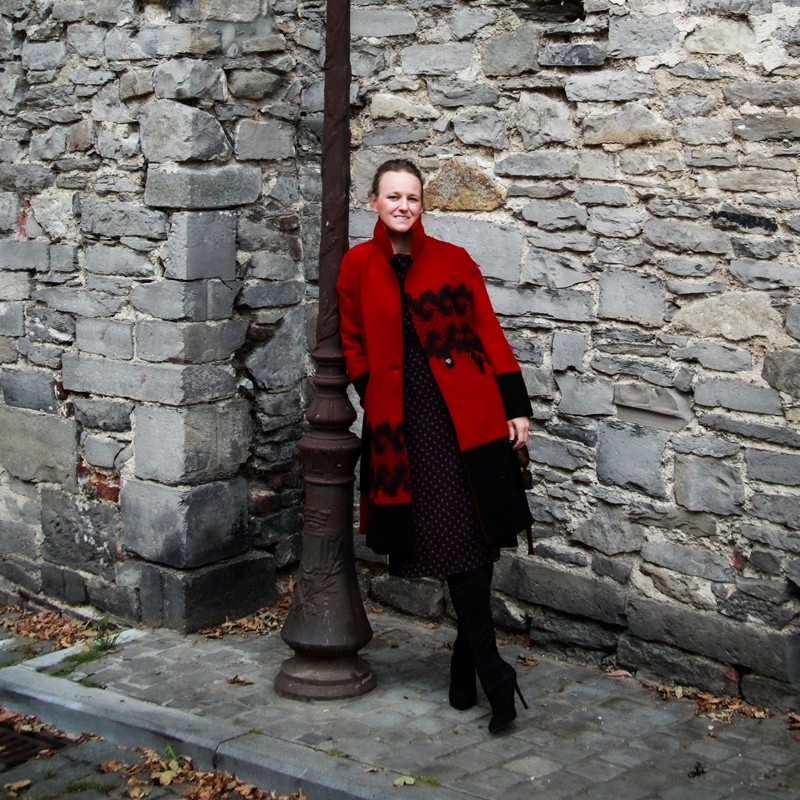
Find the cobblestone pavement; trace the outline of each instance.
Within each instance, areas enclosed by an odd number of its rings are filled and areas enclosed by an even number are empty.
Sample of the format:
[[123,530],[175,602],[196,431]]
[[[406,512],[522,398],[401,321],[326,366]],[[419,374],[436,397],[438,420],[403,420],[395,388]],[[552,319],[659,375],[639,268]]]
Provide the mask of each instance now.
[[[696,714],[696,704],[685,699],[665,699],[633,677],[609,677],[596,667],[558,660],[508,643],[501,648],[507,659],[516,661],[520,686],[530,706],[503,735],[488,735],[489,706],[481,693],[478,706],[460,713],[446,703],[451,628],[384,613],[370,615],[375,637],[362,653],[377,674],[378,688],[363,697],[332,702],[300,702],[277,697],[272,684],[282,661],[292,654],[277,632],[264,636],[231,635],[215,640],[163,631],[131,631],[122,636],[116,650],[77,667],[67,676],[53,677],[61,653],[46,654],[0,669],[0,706],[35,715],[73,733],[89,729],[106,737],[106,742],[162,748],[171,743],[204,768],[215,766],[265,788],[287,793],[302,788],[310,799],[383,797],[486,798],[554,800],[582,796],[596,800],[651,800],[800,798],[800,733],[790,730],[784,713],[765,720],[736,716],[729,725]],[[414,786],[394,786],[400,776],[415,776]],[[519,655],[534,656],[537,665],[528,666],[516,660]]]

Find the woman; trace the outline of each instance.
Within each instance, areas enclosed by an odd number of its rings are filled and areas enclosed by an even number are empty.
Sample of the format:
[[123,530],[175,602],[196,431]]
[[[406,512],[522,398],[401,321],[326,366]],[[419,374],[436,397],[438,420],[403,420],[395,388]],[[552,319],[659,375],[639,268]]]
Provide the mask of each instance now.
[[514,692],[519,693],[514,669],[498,654],[490,605],[492,570],[501,547],[516,547],[517,533],[532,523],[514,451],[526,446],[532,409],[519,368],[492,309],[479,269],[464,249],[427,236],[422,225],[423,178],[415,163],[401,158],[384,163],[375,173],[369,204],[378,217],[372,240],[352,248],[342,261],[338,283],[342,344],[349,375],[365,408],[361,476],[361,527],[372,550],[389,555],[391,573],[404,577],[446,577],[459,628],[451,659],[450,704],[464,710],[476,704],[476,672],[493,711],[488,730],[498,732],[515,718]]

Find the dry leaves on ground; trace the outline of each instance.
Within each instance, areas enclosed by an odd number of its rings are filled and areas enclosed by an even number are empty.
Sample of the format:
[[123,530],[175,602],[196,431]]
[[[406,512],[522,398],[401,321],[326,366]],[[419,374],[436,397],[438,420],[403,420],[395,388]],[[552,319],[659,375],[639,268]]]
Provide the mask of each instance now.
[[19,733],[37,733],[41,732],[61,737],[68,738],[65,734],[53,726],[41,721],[37,718],[33,716],[16,713],[0,707],[0,725],[10,729]]
[[247,616],[232,620],[227,620],[222,624],[202,629],[198,633],[209,639],[219,639],[225,636],[234,634],[244,636],[252,635],[259,636],[268,634],[281,628],[291,607],[295,584],[294,578],[290,575],[281,581],[278,586],[278,594],[279,598],[275,606],[271,608],[262,608]]
[[87,643],[108,631],[107,627],[92,621],[83,621],[67,618],[58,613],[49,611],[29,611],[17,606],[8,606],[0,605],[0,614],[7,618],[0,620],[0,629],[7,630],[14,635],[52,643],[56,649],[65,649],[81,643]]
[[121,774],[127,778],[127,789],[130,800],[144,800],[149,797],[153,788],[170,786],[181,791],[181,797],[191,800],[266,800],[308,800],[302,791],[289,795],[279,795],[247,783],[227,773],[195,770],[190,758],[180,755],[162,757],[152,750],[139,748],[143,755],[142,762],[133,765],[118,759],[101,764],[98,768],[99,772]]
[[658,691],[664,700],[668,700],[674,697],[680,699],[686,699],[695,703],[697,716],[706,716],[721,724],[728,724],[732,722],[734,716],[744,716],[757,719],[766,719],[775,715],[772,710],[747,703],[742,698],[731,696],[717,696],[711,693],[686,688],[678,686],[671,687],[645,682],[641,684],[646,688]]

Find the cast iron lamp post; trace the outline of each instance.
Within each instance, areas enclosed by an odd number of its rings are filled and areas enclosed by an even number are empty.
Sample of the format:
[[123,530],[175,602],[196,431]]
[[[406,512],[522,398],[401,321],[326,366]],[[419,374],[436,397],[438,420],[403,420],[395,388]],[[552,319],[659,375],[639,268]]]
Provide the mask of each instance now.
[[310,426],[298,445],[305,471],[306,500],[302,558],[293,603],[282,630],[282,638],[296,653],[283,663],[275,680],[276,691],[283,696],[300,699],[331,699],[357,696],[373,689],[377,683],[368,664],[357,653],[373,636],[362,602],[355,570],[353,548],[353,498],[354,470],[359,454],[359,439],[349,429],[357,416],[346,395],[347,377],[339,340],[339,320],[336,282],[340,261],[348,247],[349,178],[350,0],[328,0],[326,15],[326,44],[322,179],[322,223],[319,270],[319,310],[316,347],[311,354],[315,364],[315,396],[305,416]]

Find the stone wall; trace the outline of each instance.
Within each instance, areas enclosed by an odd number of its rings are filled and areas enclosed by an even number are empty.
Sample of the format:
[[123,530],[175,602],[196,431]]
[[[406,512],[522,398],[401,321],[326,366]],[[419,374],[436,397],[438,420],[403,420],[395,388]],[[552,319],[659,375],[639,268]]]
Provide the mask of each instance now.
[[182,0],[165,4],[119,0],[1,0],[0,16],[0,307],[0,596],[6,600],[45,598],[72,605],[88,604],[120,617],[187,630],[265,605],[275,596],[275,569],[298,559],[301,482],[295,463],[304,400],[307,294],[314,292],[319,190],[319,114],[302,112],[305,90],[319,82],[320,3],[300,9],[294,0]]
[[[792,703],[800,671],[798,588],[800,584],[800,353],[798,147],[800,136],[800,7],[795,0],[586,0],[582,3],[421,0],[395,4],[353,2],[353,239],[369,237],[373,221],[364,203],[372,170],[387,156],[416,157],[428,175],[426,220],[430,232],[468,247],[484,271],[492,297],[524,370],[536,411],[532,442],[536,555],[504,554],[496,573],[498,622],[546,647],[573,648],[607,663],[760,701]],[[302,485],[295,458],[306,397],[306,339],[316,294],[324,3],[293,0],[113,0],[0,0],[0,537],[0,596],[92,605],[124,618],[187,630],[271,600],[275,571],[298,558]],[[440,581],[396,582],[362,546],[364,588],[375,600],[434,617],[447,612]]]
[[[429,175],[426,199],[428,230],[468,248],[480,265],[521,364],[536,408],[532,438],[536,555],[504,554],[496,572],[497,621],[542,645],[581,649],[603,662],[718,691],[741,691],[750,700],[793,703],[800,670],[798,587],[800,583],[800,299],[798,165],[800,142],[800,5],[762,0],[689,0],[670,3],[588,0],[583,4],[430,1],[385,5],[354,3],[354,202],[362,210],[372,168],[389,154],[416,157]],[[380,574],[364,579],[376,599],[433,618],[447,609],[440,581],[421,581],[414,587]],[[372,215],[356,208],[352,228],[355,238],[370,236]]]

